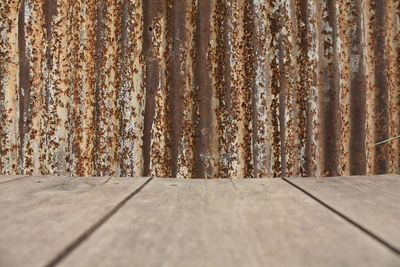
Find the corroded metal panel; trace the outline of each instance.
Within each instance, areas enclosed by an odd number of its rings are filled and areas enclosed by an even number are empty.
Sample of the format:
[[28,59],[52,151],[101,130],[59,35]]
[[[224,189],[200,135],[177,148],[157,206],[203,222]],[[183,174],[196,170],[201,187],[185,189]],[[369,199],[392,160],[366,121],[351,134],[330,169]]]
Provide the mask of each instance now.
[[336,175],[392,173],[400,171],[400,138],[376,145],[381,141],[400,135],[400,0],[394,0],[225,0],[4,0],[0,5],[0,174],[26,174],[92,176],[146,176],[200,178],[231,177],[329,176]]

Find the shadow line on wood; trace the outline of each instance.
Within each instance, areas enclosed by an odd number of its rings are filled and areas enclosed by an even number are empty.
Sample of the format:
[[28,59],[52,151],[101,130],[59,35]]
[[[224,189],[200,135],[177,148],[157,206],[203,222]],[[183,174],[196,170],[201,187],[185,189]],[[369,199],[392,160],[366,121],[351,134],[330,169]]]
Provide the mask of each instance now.
[[55,266],[59,263],[65,258],[73,251],[83,242],[89,238],[92,234],[125,205],[128,201],[142,190],[153,178],[149,178],[146,182],[144,182],[141,186],[131,193],[119,203],[111,210],[98,221],[94,224],[74,241],[70,244],[62,251],[51,260],[45,267],[51,267]]
[[302,192],[323,206],[331,211],[351,224],[384,246],[397,255],[400,256],[400,250],[396,247],[392,245],[391,244],[372,232],[367,229],[360,224],[353,220],[334,208],[318,198],[299,186],[293,183],[286,178],[280,178],[283,180],[294,187]]

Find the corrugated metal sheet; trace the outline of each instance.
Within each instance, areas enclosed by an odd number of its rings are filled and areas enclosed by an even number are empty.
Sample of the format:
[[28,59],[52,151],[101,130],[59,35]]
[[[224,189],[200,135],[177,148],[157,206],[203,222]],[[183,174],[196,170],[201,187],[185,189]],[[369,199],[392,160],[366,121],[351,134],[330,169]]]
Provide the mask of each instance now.
[[399,168],[399,139],[380,145],[374,143],[399,135],[400,83],[400,0],[247,0],[1,0],[0,5],[0,103],[1,112],[0,133],[0,174],[40,174],[86,176],[114,176],[214,177],[321,176],[396,172]]

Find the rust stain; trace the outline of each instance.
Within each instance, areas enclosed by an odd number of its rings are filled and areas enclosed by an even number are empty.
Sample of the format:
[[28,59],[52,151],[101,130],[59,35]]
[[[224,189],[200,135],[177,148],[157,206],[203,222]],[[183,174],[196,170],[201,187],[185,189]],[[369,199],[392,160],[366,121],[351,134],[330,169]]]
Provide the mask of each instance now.
[[321,41],[319,37],[319,33],[322,26],[317,22],[321,21],[321,12],[317,5],[317,0],[311,0],[308,4],[306,10],[307,15],[304,20],[307,21],[306,26],[308,30],[305,41],[307,54],[305,63],[306,63],[304,72],[306,73],[305,83],[308,91],[307,95],[308,99],[307,107],[308,107],[307,121],[306,125],[307,131],[306,156],[305,171],[306,169],[306,175],[317,177],[322,176],[322,159],[321,152],[319,148],[321,146],[320,137],[322,133],[321,129],[319,100],[321,97],[318,87],[318,79],[319,75],[318,68],[318,55],[321,45]]
[[270,5],[265,1],[255,1],[253,5],[254,22],[254,61],[255,75],[254,79],[252,100],[253,114],[252,122],[253,136],[253,164],[254,168],[253,177],[270,177],[273,175],[272,160],[272,143],[271,143],[273,131],[272,124],[272,115],[270,109],[272,103],[271,90],[271,74],[270,70],[271,66],[270,54],[268,52],[269,45],[271,42],[271,25],[268,19],[270,11]]
[[336,6],[336,1],[320,2],[321,23],[319,31],[320,37],[318,65],[318,88],[320,96],[319,98],[320,126],[319,130],[320,146],[321,153],[320,155],[323,166],[321,172],[321,176],[332,176],[339,175],[339,158],[340,158],[338,137],[340,121],[339,120],[339,95],[340,91],[338,61],[338,37],[336,15],[337,17]]
[[[180,104],[179,108],[182,112],[181,117],[182,121],[180,125],[180,133],[176,138],[177,153],[176,166],[176,177],[187,178],[194,178],[195,169],[194,146],[194,124],[193,120],[195,103],[194,102],[194,75],[191,70],[194,65],[194,54],[195,50],[194,41],[194,36],[195,30],[192,25],[194,25],[196,20],[195,13],[197,9],[197,1],[193,1],[192,3],[187,3],[183,12],[184,17],[176,17],[177,23],[183,22],[186,27],[181,26],[180,31],[181,29],[180,35],[184,38],[179,40],[179,48],[176,56],[180,63],[174,63],[179,65],[178,71],[176,74],[181,87],[180,90]],[[173,2],[178,5],[177,1]]]
[[193,146],[195,168],[193,176],[196,178],[210,178],[215,177],[217,171],[216,167],[218,160],[218,146],[216,142],[216,127],[214,127],[216,119],[214,96],[216,92],[212,85],[213,74],[212,67],[217,66],[214,61],[216,57],[220,56],[215,48],[210,47],[216,45],[216,33],[211,30],[218,30],[218,27],[211,27],[212,23],[216,23],[214,16],[220,11],[216,9],[217,1],[196,1],[194,6],[193,51],[193,68],[191,72],[193,73],[193,99],[194,103],[193,118],[194,135]]
[[69,66],[67,41],[68,33],[68,23],[67,14],[69,6],[67,1],[55,1],[55,15],[51,17],[51,26],[52,36],[48,43],[49,59],[48,72],[47,97],[46,144],[47,151],[46,155],[47,167],[47,171],[49,175],[66,175],[70,173],[70,163],[68,159],[70,155],[69,150],[68,138],[70,98],[69,83]]
[[365,63],[366,79],[366,124],[365,128],[366,136],[366,159],[367,163],[366,174],[370,175],[375,173],[374,162],[375,155],[374,150],[374,133],[375,129],[374,116],[375,118],[374,101],[375,97],[374,96],[375,90],[374,85],[375,81],[375,77],[373,74],[373,69],[375,65],[374,60],[374,55],[373,50],[374,40],[372,34],[372,24],[373,20],[374,12],[371,6],[371,1],[367,1],[363,2],[363,15],[364,19],[363,28],[365,33],[363,38],[363,42],[365,43],[363,54]]
[[[400,50],[400,1],[388,1],[386,8],[386,19],[387,39],[385,47],[385,58],[387,58],[387,69],[386,73],[388,82],[388,98],[387,102],[388,116],[388,133],[389,137],[399,136],[400,128],[399,122],[400,118],[400,72],[399,68]],[[388,149],[388,168],[387,172],[395,173],[400,171],[400,167],[399,163],[400,159],[400,144],[399,140],[394,140],[393,142],[387,143]]]
[[217,140],[218,152],[218,161],[215,169],[216,177],[228,177],[228,144],[226,139],[227,123],[227,105],[226,94],[227,84],[225,72],[228,67],[226,63],[226,55],[225,51],[226,43],[225,41],[226,37],[226,18],[227,8],[222,0],[216,0],[213,7],[212,22],[212,35],[210,68],[212,68],[212,82],[215,92],[215,96],[213,108],[213,112],[215,113],[216,135],[218,136]]
[[337,38],[338,45],[339,69],[340,81],[339,88],[340,115],[341,119],[340,124],[339,152],[340,158],[338,159],[339,163],[339,175],[350,175],[350,164],[349,160],[350,148],[350,110],[351,106],[350,101],[350,71],[357,68],[350,65],[351,64],[360,64],[357,62],[351,61],[351,51],[349,51],[350,42],[355,38],[351,36],[353,29],[354,17],[353,17],[355,1],[344,1],[342,0],[337,2],[337,6],[338,40]]
[[227,85],[228,91],[228,119],[229,121],[226,138],[229,145],[228,152],[229,164],[228,177],[246,177],[246,170],[245,164],[249,161],[244,156],[246,146],[246,142],[248,142],[246,125],[248,122],[245,117],[246,99],[246,94],[251,90],[245,88],[244,84],[245,80],[245,66],[244,50],[246,45],[244,42],[244,28],[243,21],[245,9],[245,3],[242,1],[228,1],[227,3],[229,10],[227,17],[227,22],[226,26],[228,31],[227,38],[227,60],[229,61],[228,78],[229,81]]
[[376,142],[400,135],[400,4],[397,0],[334,1],[256,0],[245,1],[201,0],[96,0],[4,0],[0,5],[0,174],[41,174],[83,176],[145,176],[195,178],[293,177],[393,173],[400,170],[400,138],[377,146]]
[[168,101],[170,93],[169,87],[170,75],[167,65],[170,59],[171,39],[171,29],[168,23],[170,19],[171,4],[171,0],[166,1],[159,1],[158,6],[154,6],[157,12],[154,17],[152,23],[152,34],[151,40],[153,48],[153,58],[158,66],[158,72],[154,95],[154,116],[151,130],[150,153],[150,175],[158,177],[171,177],[171,169],[170,131],[171,127],[170,122],[170,106]]
[[144,103],[145,99],[144,80],[144,61],[142,52],[143,38],[141,34],[143,31],[143,11],[141,1],[135,0],[124,0],[119,11],[119,31],[118,66],[117,77],[119,91],[118,94],[118,118],[120,122],[118,141],[118,150],[119,172],[119,176],[131,176],[138,177],[142,175],[143,165],[143,142],[142,142],[144,122]]
[[298,149],[295,158],[297,162],[297,170],[298,176],[305,176],[309,175],[309,161],[312,157],[308,150],[311,145],[310,141],[312,136],[309,125],[309,118],[311,118],[311,111],[313,110],[309,105],[309,98],[313,96],[311,91],[313,78],[313,63],[311,56],[312,52],[311,47],[312,42],[311,40],[313,25],[310,23],[309,16],[313,17],[310,7],[306,2],[295,2],[295,11],[298,28],[297,29],[297,34],[293,37],[297,48],[297,53],[296,62],[304,62],[304,68],[301,68],[298,63],[296,69],[298,76],[295,101],[296,99],[297,111],[297,137],[296,137]]
[[[73,130],[73,134],[70,141],[72,153],[72,166],[73,175],[80,176],[87,176],[94,173],[94,149],[95,127],[94,115],[95,105],[94,99],[95,93],[95,36],[96,0],[86,0],[81,2],[77,1],[73,2],[70,9],[71,23],[71,31],[72,29],[70,44],[70,62],[72,74],[72,91],[71,126]],[[73,14],[79,14],[79,16],[73,16]]]
[[280,31],[282,27],[280,18],[281,14],[282,1],[270,1],[270,10],[268,20],[270,20],[270,25],[271,41],[268,50],[270,54],[270,58],[271,62],[270,65],[271,79],[269,91],[271,92],[271,104],[269,108],[271,115],[271,119],[272,137],[270,141],[272,146],[272,164],[273,176],[276,177],[283,176],[284,169],[282,165],[282,150],[283,142],[282,137],[285,137],[282,133],[283,126],[281,125],[284,114],[281,112],[283,105],[281,105],[282,98],[280,97],[281,91],[281,77],[282,73],[280,67],[282,62],[281,45],[281,40]]
[[[365,129],[366,121],[366,107],[365,103],[366,99],[366,76],[365,59],[363,55],[364,44],[363,39],[363,27],[362,23],[363,19],[361,2],[354,2],[350,1],[349,12],[347,15],[350,29],[346,31],[348,47],[346,50],[348,54],[347,61],[349,65],[348,70],[349,74],[349,95],[346,99],[351,107],[347,108],[342,104],[342,110],[344,109],[349,117],[346,121],[350,126],[350,131],[345,137],[351,139],[345,144],[350,146],[349,148],[345,147],[344,149],[348,149],[349,154],[348,165],[349,174],[358,175],[366,173],[366,145],[365,147],[366,133]],[[346,159],[343,156],[342,161]]]
[[18,60],[19,56],[18,45],[18,38],[19,8],[21,8],[20,1],[14,0],[2,1],[0,5],[0,94],[0,116],[1,120],[0,135],[0,173],[5,174],[13,174],[19,171],[18,156],[20,144],[19,127],[19,118],[20,114],[19,109],[19,78],[18,73],[19,67]]
[[[26,76],[23,78],[29,80],[22,86],[27,87],[23,90],[21,85],[20,91],[25,93],[20,96],[24,98],[25,106],[25,114],[21,119],[24,123],[24,136],[21,136],[21,145],[23,149],[21,153],[22,162],[20,162],[21,170],[22,174],[38,175],[45,171],[45,162],[43,157],[45,145],[44,116],[46,108],[45,101],[45,91],[46,86],[45,79],[45,34],[46,34],[43,2],[39,0],[34,0],[25,2],[24,23],[25,29],[21,29],[25,34],[25,51],[25,56],[28,61],[28,72],[23,72],[20,68],[20,76]],[[30,95],[25,94],[28,88]]]
[[282,102],[284,117],[282,122],[284,135],[284,140],[282,148],[282,175],[291,177],[299,173],[301,161],[299,161],[301,135],[303,129],[299,129],[300,114],[299,105],[302,101],[300,96],[302,91],[297,88],[299,74],[296,54],[298,53],[299,47],[296,42],[298,29],[294,26],[298,24],[296,13],[295,1],[286,1],[282,7],[282,13],[281,18],[282,22],[282,38],[281,42],[282,56],[282,72],[285,74],[281,77]]

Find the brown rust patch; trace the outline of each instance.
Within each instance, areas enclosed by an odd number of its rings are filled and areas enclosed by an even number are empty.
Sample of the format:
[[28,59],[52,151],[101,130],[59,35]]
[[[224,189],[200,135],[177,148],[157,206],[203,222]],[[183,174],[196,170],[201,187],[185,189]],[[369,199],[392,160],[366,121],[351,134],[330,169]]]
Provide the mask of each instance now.
[[31,123],[31,118],[29,118],[29,113],[30,91],[29,68],[29,64],[27,52],[26,36],[27,34],[25,24],[28,19],[25,19],[26,8],[29,8],[27,0],[22,0],[18,16],[18,37],[19,71],[19,113],[20,111],[19,120],[19,139],[21,143],[19,150],[19,168],[24,174],[24,152],[23,148],[26,141],[25,138],[25,134],[27,126]]
[[[398,61],[400,53],[399,43],[400,33],[400,1],[388,1],[386,7],[386,18],[385,22],[386,30],[385,52],[387,68],[386,72],[388,84],[388,100],[387,104],[388,114],[388,133],[389,137],[400,136],[399,120],[400,104],[399,100],[400,98],[400,92],[399,61]],[[388,154],[387,152],[388,168],[387,172],[392,173],[400,172],[399,160],[400,160],[399,140],[393,140],[387,144]]]
[[192,3],[186,6],[185,15],[185,42],[182,42],[182,49],[179,50],[179,59],[182,61],[180,67],[180,74],[182,81],[182,94],[181,105],[182,115],[181,136],[178,144],[178,148],[176,177],[183,178],[195,178],[194,140],[194,123],[193,119],[194,113],[194,72],[193,74],[195,52],[194,39],[196,17],[197,1],[192,1]]
[[171,160],[170,137],[170,104],[169,106],[170,94],[169,86],[170,78],[170,74],[167,65],[170,60],[171,38],[171,29],[169,24],[170,18],[170,0],[163,2],[158,6],[157,12],[152,22],[152,29],[153,59],[157,62],[158,78],[156,85],[155,83],[154,102],[154,116],[151,130],[150,155],[150,172],[152,176],[161,177],[171,177]]
[[19,93],[18,86],[19,82],[18,69],[18,17],[20,5],[19,1],[8,0],[0,2],[0,120],[0,174],[19,174],[18,154],[20,150],[19,130]]
[[216,163],[213,154],[213,139],[215,135],[213,127],[212,103],[214,92],[211,83],[210,71],[211,67],[214,63],[210,62],[209,53],[209,45],[211,38],[211,5],[205,1],[199,1],[196,12],[194,39],[195,50],[194,59],[194,67],[193,71],[194,77],[194,83],[196,107],[195,114],[195,136],[194,143],[195,171],[194,176],[197,178],[211,178],[215,176],[215,167]]
[[280,13],[281,3],[277,2],[271,1],[270,8],[274,11],[269,14],[270,25],[271,39],[269,50],[271,54],[270,73],[271,71],[271,85],[270,89],[271,93],[271,101],[270,110],[272,118],[271,123],[271,127],[273,128],[272,141],[272,155],[273,153],[272,161],[273,177],[279,177],[283,175],[282,161],[282,128],[281,124],[283,116],[281,115],[282,107],[280,103],[282,99],[280,96],[281,94],[281,68],[280,70],[281,54],[280,49],[281,45],[280,30],[282,27],[280,17]]
[[228,155],[228,143],[226,138],[227,124],[228,102],[226,97],[228,88],[227,87],[228,82],[226,74],[227,70],[226,40],[227,32],[226,26],[227,8],[223,0],[216,0],[213,15],[213,36],[215,36],[211,64],[213,71],[213,87],[215,88],[216,104],[214,108],[218,140],[218,163],[215,172],[217,177],[228,177],[229,162]]
[[352,22],[349,32],[349,41],[348,52],[350,55],[350,105],[350,128],[349,167],[350,175],[362,175],[366,173],[366,161],[365,144],[366,136],[364,127],[366,119],[366,98],[365,63],[363,53],[363,41],[362,10],[361,4],[358,2],[349,1],[351,3],[349,15]]
[[178,0],[173,0],[171,8],[171,20],[170,24],[172,33],[171,34],[171,43],[169,68],[170,76],[170,81],[169,83],[171,112],[170,116],[174,119],[171,120],[171,176],[176,178],[178,170],[178,151],[181,140],[183,123],[183,98],[185,87],[184,78],[185,80],[185,61],[187,54],[187,44],[186,27],[192,26],[186,24],[186,17],[187,13],[186,10],[190,8],[187,3],[183,3]]
[[252,97],[253,113],[252,123],[253,141],[253,177],[271,177],[273,174],[271,163],[272,153],[272,142],[271,138],[273,130],[271,126],[272,117],[270,112],[271,98],[270,86],[271,88],[270,56],[268,48],[271,41],[270,26],[270,22],[268,18],[270,11],[268,3],[264,2],[258,2],[253,4],[254,23],[253,28],[254,33],[253,46],[255,75],[254,77]]
[[[373,72],[375,77],[374,81],[375,95],[374,102],[375,124],[374,139],[375,143],[389,138],[388,125],[388,88],[387,65],[388,56],[385,52],[385,47],[388,41],[387,38],[386,15],[386,8],[387,2],[379,0],[372,0],[372,8],[374,9],[373,26],[373,34],[374,44],[373,42],[374,67]],[[374,174],[383,174],[388,172],[388,145],[375,146],[374,169]]]
[[321,120],[320,129],[321,133],[320,137],[322,151],[321,156],[323,164],[322,174],[325,176],[337,176],[339,173],[339,164],[338,159],[340,155],[338,146],[339,120],[338,112],[339,104],[339,82],[338,57],[337,29],[336,16],[336,1],[330,1],[325,3],[321,3],[322,21],[320,32],[319,32],[321,40],[319,52],[318,87],[320,91],[320,97],[319,101],[321,116]]
[[44,6],[41,0],[28,0],[29,12],[26,12],[25,22],[25,30],[26,34],[25,39],[27,57],[29,65],[29,91],[30,95],[25,97],[30,99],[25,107],[27,109],[24,141],[23,156],[23,167],[26,174],[41,175],[45,169],[45,153],[46,149],[45,142],[46,137],[44,123],[44,115],[47,108],[45,104],[46,88],[45,70],[46,56],[45,42],[47,38],[46,35],[44,15]]

